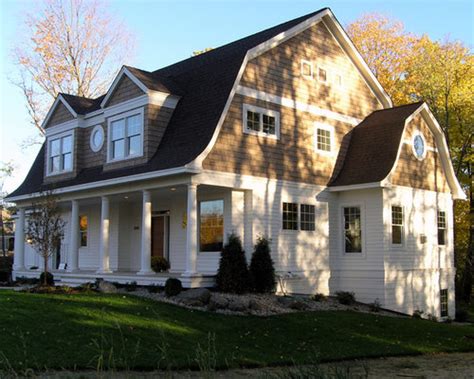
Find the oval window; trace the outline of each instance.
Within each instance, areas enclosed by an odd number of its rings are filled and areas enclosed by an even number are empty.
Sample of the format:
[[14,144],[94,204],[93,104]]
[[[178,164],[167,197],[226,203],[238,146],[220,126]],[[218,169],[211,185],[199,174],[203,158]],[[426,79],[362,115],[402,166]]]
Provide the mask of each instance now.
[[98,126],[95,126],[91,134],[90,143],[91,149],[95,152],[97,152],[102,148],[104,140],[104,131],[101,125],[96,125]]
[[414,155],[419,159],[423,159],[425,156],[425,152],[426,150],[425,145],[425,141],[424,137],[420,134],[418,134],[414,136],[413,141],[413,147]]

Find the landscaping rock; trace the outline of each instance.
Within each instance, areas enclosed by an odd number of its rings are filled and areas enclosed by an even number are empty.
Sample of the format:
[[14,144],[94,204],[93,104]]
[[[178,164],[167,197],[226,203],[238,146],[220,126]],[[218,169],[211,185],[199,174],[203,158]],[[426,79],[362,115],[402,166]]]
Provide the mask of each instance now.
[[234,298],[229,302],[228,309],[232,311],[240,312],[248,310],[250,306],[250,300],[247,298],[243,298],[245,297],[237,298],[238,297]]
[[182,292],[176,296],[176,299],[186,305],[191,306],[204,306],[208,304],[210,300],[211,296],[211,292],[207,289],[203,288],[198,288],[194,289],[190,289]]
[[251,298],[249,304],[249,308],[254,311],[261,311],[265,310],[265,306],[260,302],[255,299]]
[[278,302],[284,307],[296,310],[305,310],[309,308],[309,306],[304,300],[296,298],[290,297],[278,297]]
[[102,280],[98,282],[97,288],[99,292],[109,294],[116,293],[118,292],[117,287],[113,284],[107,281]]
[[209,310],[225,309],[227,308],[229,304],[229,300],[227,298],[217,295],[212,295],[208,306]]

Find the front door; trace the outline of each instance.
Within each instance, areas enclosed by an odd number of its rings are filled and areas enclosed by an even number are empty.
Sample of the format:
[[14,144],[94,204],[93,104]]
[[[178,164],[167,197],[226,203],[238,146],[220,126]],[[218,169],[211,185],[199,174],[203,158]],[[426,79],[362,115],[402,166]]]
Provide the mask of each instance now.
[[151,257],[161,257],[168,258],[168,233],[169,217],[168,212],[159,212],[162,214],[154,215],[152,218],[152,226]]

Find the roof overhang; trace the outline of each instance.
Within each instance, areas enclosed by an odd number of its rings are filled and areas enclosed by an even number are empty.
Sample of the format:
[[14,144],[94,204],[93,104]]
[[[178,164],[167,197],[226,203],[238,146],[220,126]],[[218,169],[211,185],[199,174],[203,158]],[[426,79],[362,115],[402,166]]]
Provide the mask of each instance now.
[[329,192],[341,192],[348,191],[361,190],[379,188],[389,188],[392,186],[391,185],[388,181],[385,180],[377,182],[365,183],[349,185],[338,186],[328,187]]
[[[59,195],[104,188],[119,185],[126,184],[133,182],[149,180],[182,174],[189,174],[191,175],[200,173],[201,170],[185,167],[177,167],[174,168],[138,174],[104,180],[76,185],[55,189],[54,190],[54,195]],[[43,196],[42,192],[36,192],[31,194],[23,195],[12,197],[7,197],[8,202],[18,202],[31,200]]]
[[61,103],[63,104],[72,115],[75,119],[79,116],[78,115],[61,94],[59,94],[52,105],[47,114],[41,125],[42,128],[45,129],[45,127],[48,123],[54,112],[57,106]]

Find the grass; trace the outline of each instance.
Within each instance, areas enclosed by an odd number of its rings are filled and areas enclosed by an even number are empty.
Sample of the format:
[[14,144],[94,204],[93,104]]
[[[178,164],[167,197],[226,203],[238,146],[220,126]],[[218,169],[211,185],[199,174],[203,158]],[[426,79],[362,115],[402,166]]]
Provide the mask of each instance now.
[[0,290],[0,369],[23,370],[30,368],[37,370],[90,368],[99,370],[108,369],[155,369],[159,368],[204,369],[239,367],[256,367],[274,365],[313,364],[316,360],[327,361],[358,358],[441,352],[474,351],[474,325],[459,326],[412,319],[393,318],[353,312],[306,312],[268,317],[230,316],[189,310],[132,296],[89,294],[61,295],[42,295]]

